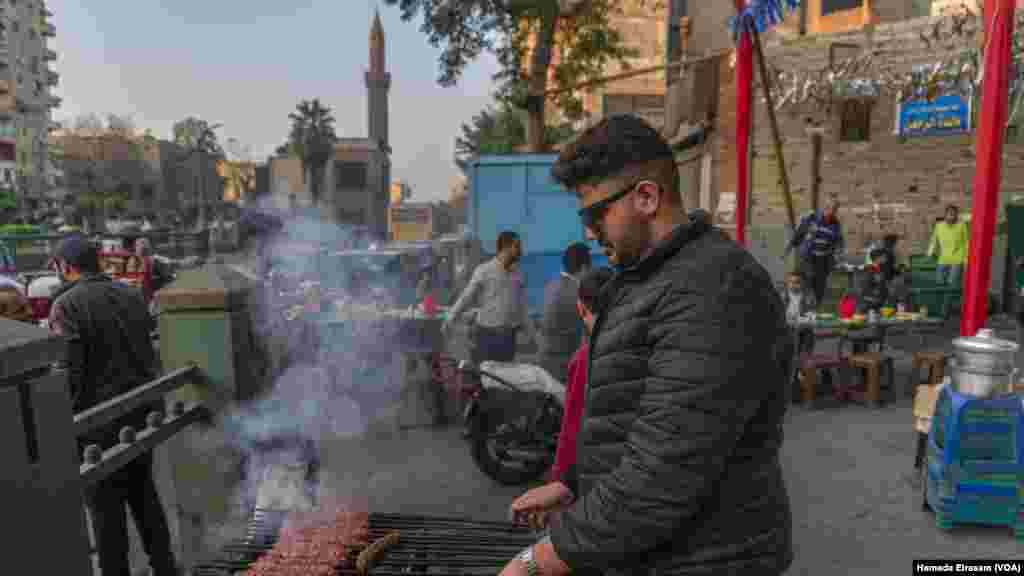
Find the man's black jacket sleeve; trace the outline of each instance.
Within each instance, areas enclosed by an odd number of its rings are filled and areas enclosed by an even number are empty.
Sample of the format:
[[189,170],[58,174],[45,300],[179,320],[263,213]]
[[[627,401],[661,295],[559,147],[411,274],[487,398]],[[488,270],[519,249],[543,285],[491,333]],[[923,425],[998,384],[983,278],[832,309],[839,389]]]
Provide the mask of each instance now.
[[66,357],[63,366],[68,372],[68,384],[73,407],[78,410],[85,379],[85,346],[78,321],[72,311],[68,310],[63,300],[57,300],[50,311],[49,324],[50,331],[57,336],[63,337],[66,343]]

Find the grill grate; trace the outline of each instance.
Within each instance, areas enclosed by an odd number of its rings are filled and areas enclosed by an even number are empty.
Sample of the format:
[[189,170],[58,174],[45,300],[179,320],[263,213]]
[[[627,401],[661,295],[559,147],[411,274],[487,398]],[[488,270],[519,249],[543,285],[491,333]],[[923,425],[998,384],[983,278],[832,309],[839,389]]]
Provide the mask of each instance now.
[[[401,535],[400,543],[389,550],[370,571],[370,575],[381,576],[418,574],[436,576],[493,576],[520,551],[537,540],[537,536],[528,529],[503,522],[481,521],[456,518],[417,516],[398,514],[369,514],[369,534],[371,543],[397,529]],[[193,576],[228,576],[244,571],[275,544],[286,513],[257,510],[248,527],[246,538],[226,545],[217,559],[193,570]],[[360,549],[354,549],[347,560],[334,571],[337,576],[356,576],[354,560]]]

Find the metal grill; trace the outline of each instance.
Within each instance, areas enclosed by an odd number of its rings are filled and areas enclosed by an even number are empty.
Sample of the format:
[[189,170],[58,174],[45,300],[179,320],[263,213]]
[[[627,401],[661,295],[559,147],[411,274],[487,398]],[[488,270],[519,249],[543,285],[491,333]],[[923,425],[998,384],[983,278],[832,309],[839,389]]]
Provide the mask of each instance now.
[[[387,551],[368,574],[379,576],[418,574],[436,576],[493,576],[522,549],[536,542],[538,536],[529,529],[503,522],[479,521],[456,518],[415,516],[396,514],[370,514],[369,519],[369,541],[373,542],[395,530],[400,532],[400,543]],[[244,571],[261,556],[273,548],[286,513],[258,511],[249,525],[246,538],[226,545],[216,560],[193,569],[193,576],[229,576]],[[349,552],[347,560],[335,569],[336,576],[356,576],[355,559],[361,549],[355,548]]]

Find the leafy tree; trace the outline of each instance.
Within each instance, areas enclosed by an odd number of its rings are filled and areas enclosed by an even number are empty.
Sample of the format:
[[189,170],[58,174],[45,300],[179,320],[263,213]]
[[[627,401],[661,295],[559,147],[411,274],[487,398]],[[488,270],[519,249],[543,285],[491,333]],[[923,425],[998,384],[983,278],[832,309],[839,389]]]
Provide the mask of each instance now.
[[207,211],[209,202],[207,198],[205,171],[210,160],[217,161],[224,157],[224,152],[219,142],[216,132],[223,124],[212,124],[205,120],[195,117],[188,117],[172,125],[172,136],[175,143],[182,147],[183,153],[179,160],[182,164],[195,156],[198,160],[198,164],[200,188],[198,192],[197,206],[198,224],[201,228],[207,222]]
[[338,139],[334,129],[335,120],[330,109],[322,105],[318,99],[300,101],[295,112],[288,114],[292,124],[286,151],[299,157],[302,162],[304,175],[308,171],[310,179],[309,187],[314,206],[319,204],[326,166],[334,153],[334,146]]
[[105,128],[108,133],[118,135],[124,137],[131,137],[135,136],[137,131],[135,123],[131,117],[126,115],[108,114]]
[[570,120],[582,116],[582,105],[572,87],[581,82],[601,78],[609,62],[616,61],[627,67],[626,58],[633,53],[626,48],[620,33],[611,26],[611,18],[623,9],[621,0],[384,0],[387,4],[399,7],[402,19],[408,21],[422,13],[421,29],[433,46],[441,48],[439,83],[444,86],[455,86],[466,66],[486,51],[495,54],[501,66],[494,79],[499,82],[498,97],[512,105],[527,110],[526,139],[531,151],[545,150],[545,107],[547,98],[549,75],[558,89],[565,89],[554,96],[554,103]]
[[[501,154],[515,152],[527,144],[527,112],[502,102],[498,107],[488,107],[475,116],[469,124],[463,124],[461,128],[462,135],[456,137],[456,162],[461,164],[480,154]],[[559,126],[545,126],[544,135],[544,147],[548,148],[569,139],[574,132],[571,125],[566,124]]]
[[[129,199],[132,181],[137,178],[146,145],[150,141],[145,135],[139,136],[129,118],[110,114],[105,121],[95,114],[86,114],[76,118],[50,149],[52,159],[61,165],[69,188],[77,192],[73,200],[80,211],[87,216],[95,230],[103,230],[109,214],[123,209]],[[127,144],[129,157],[125,158],[114,154],[112,150],[123,150]]]
[[225,158],[228,162],[224,166],[222,176],[240,195],[239,200],[244,200],[255,192],[255,163],[251,148],[234,138],[228,138],[225,147]]

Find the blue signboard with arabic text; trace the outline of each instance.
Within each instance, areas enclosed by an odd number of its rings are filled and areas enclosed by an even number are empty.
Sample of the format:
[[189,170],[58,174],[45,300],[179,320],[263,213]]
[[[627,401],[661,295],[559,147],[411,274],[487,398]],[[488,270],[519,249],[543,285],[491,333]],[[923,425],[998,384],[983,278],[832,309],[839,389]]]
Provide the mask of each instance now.
[[922,99],[905,102],[900,105],[898,117],[898,131],[900,136],[908,137],[959,134],[971,131],[971,118],[970,101],[968,97],[957,94],[950,94],[938,97],[930,101]]

